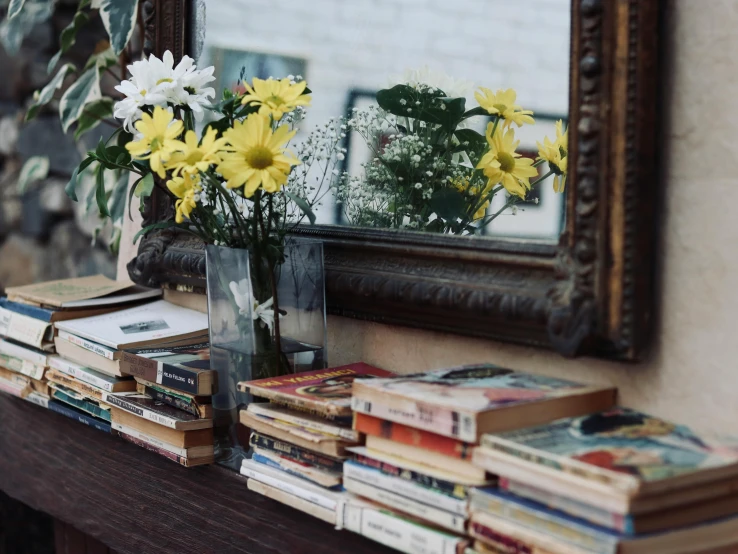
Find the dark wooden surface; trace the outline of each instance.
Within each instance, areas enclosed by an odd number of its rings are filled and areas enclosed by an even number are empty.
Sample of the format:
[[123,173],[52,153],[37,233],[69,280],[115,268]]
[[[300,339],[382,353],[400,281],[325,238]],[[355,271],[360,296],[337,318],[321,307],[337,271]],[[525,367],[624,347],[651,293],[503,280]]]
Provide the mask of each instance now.
[[[0,490],[33,508],[47,513],[106,545],[117,554],[222,554],[239,553],[262,554],[381,554],[394,552],[354,534],[336,531],[332,526],[248,490],[244,478],[221,468],[213,467],[186,469],[126,442],[19,399],[0,394]],[[86,551],[91,554],[105,551]]]
[[101,542],[83,533],[74,527],[59,520],[54,520],[55,554],[117,554]]
[[[0,491],[0,554],[55,554],[54,531],[54,520],[46,514],[35,510],[9,497]],[[7,455],[8,451],[3,450],[2,454]]]

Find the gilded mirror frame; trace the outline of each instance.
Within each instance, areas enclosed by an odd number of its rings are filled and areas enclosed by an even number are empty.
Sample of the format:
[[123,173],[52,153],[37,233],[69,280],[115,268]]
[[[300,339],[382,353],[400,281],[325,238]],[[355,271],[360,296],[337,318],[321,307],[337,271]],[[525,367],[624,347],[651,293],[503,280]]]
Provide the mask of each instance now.
[[[658,0],[573,0],[570,89],[570,174],[566,192],[567,221],[558,245],[527,241],[481,239],[321,225],[301,228],[297,233],[324,240],[328,312],[388,324],[397,324],[555,349],[565,356],[586,355],[634,361],[643,355],[651,334],[658,199],[656,156],[658,48]],[[203,245],[188,235],[165,231],[152,233],[141,241],[137,257],[128,264],[130,276],[141,284],[205,292],[205,258]],[[192,0],[143,0],[142,7],[146,51],[160,54],[169,48],[177,58],[187,53]],[[171,203],[163,195],[153,197],[143,210],[146,224],[172,217]]]

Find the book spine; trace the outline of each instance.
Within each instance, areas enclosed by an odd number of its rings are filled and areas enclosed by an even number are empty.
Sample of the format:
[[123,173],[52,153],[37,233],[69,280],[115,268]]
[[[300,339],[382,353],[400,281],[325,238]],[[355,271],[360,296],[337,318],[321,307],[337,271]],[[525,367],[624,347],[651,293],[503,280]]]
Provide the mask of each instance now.
[[468,496],[468,487],[451,482],[439,479],[420,473],[414,471],[408,470],[371,458],[358,454],[355,458],[356,462],[362,465],[380,470],[383,473],[409,481],[458,499],[465,500]]
[[114,360],[116,351],[107,347],[72,334],[66,331],[60,330],[58,337],[84,349],[111,360]]
[[143,393],[152,397],[161,402],[174,407],[197,417],[202,417],[197,406],[191,402],[185,400],[148,386],[143,386]]
[[349,501],[345,506],[343,524],[346,529],[406,554],[456,554],[458,549],[462,548],[464,543],[463,539],[432,529],[399,517],[387,511],[365,506],[358,506]]
[[326,509],[303,499],[287,494],[282,491],[253,479],[247,479],[247,485],[248,489],[254,492],[303,512],[311,516],[322,520],[330,524],[335,526],[337,522],[336,511]]
[[11,301],[7,299],[0,299],[0,307],[4,308],[10,311],[32,318],[50,323],[54,312],[50,310],[36,306]]
[[53,411],[91,427],[107,433],[111,433],[111,427],[110,423],[104,422],[86,414],[80,413],[56,401],[52,400],[48,402],[48,408]]
[[407,514],[424,520],[456,533],[465,533],[466,527],[466,516],[449,512],[384,489],[375,487],[362,481],[345,476],[343,484],[346,490],[360,496],[379,503]]
[[467,501],[455,498],[419,484],[413,481],[388,475],[377,469],[370,468],[348,460],[344,465],[344,477],[359,481],[377,488],[395,492],[416,501],[434,506],[457,515],[465,516],[467,512]]
[[49,361],[50,367],[67,375],[73,378],[108,392],[112,392],[114,384],[102,378],[85,371],[83,367],[68,361],[60,357],[52,357]]
[[157,454],[163,457],[171,460],[183,466],[187,466],[187,459],[184,457],[149,443],[138,438],[116,430],[115,433],[125,440],[135,445]]
[[24,399],[32,403],[40,406],[44,408],[48,408],[49,398],[40,394],[36,392],[32,392]]
[[101,401],[103,391],[93,386],[75,379],[65,374],[54,369],[50,369],[46,376],[51,383],[55,383],[69,388],[82,395]]
[[478,442],[476,416],[459,412],[449,408],[413,401],[406,401],[393,397],[388,399],[389,404],[383,404],[357,396],[353,396],[351,406],[354,411],[417,428],[463,441],[474,443]]
[[259,403],[249,405],[249,411],[258,415],[280,420],[322,433],[338,437],[353,442],[358,442],[359,439],[358,432],[353,429],[347,428],[343,428],[337,425],[328,423],[324,423],[305,418],[292,414],[281,412],[277,413],[266,410],[263,411],[259,409]]
[[202,394],[210,394],[211,391],[200,391],[199,372],[144,358],[128,352],[123,352],[120,366],[121,372],[136,376],[163,386],[195,395]]
[[381,419],[362,413],[357,413],[354,422],[354,429],[365,434],[382,437],[400,443],[421,448],[463,460],[470,460],[474,449],[474,445],[431,432],[414,428],[395,422]]
[[49,323],[16,313],[0,307],[0,334],[14,340],[39,348],[41,348],[46,340],[53,338],[53,328]]
[[14,344],[4,340],[0,339],[0,353],[9,356],[25,360],[38,365],[45,366],[48,364],[48,355],[42,352],[38,352],[22,346]]
[[469,534],[470,536],[495,549],[495,552],[503,552],[506,554],[544,554],[548,554],[548,551],[542,551],[527,543],[500,533],[488,527],[477,522],[471,521],[469,525]]
[[329,471],[337,471],[339,472],[343,470],[343,462],[310,451],[302,448],[258,433],[252,432],[250,438],[250,446],[257,448],[262,448],[290,458],[296,461],[313,465]]
[[111,405],[130,413],[151,421],[168,428],[177,429],[178,420],[176,420],[129,402],[113,393],[103,392],[103,401]]
[[112,426],[113,430],[123,433],[140,441],[145,442],[155,447],[169,452],[176,455],[186,458],[188,453],[186,448],[180,448],[166,443],[152,436],[116,422],[112,422]]
[[242,475],[260,482],[282,491],[330,510],[335,510],[337,506],[336,500],[321,495],[308,489],[272,477],[258,472],[246,466],[242,466],[240,471]]
[[500,479],[499,485],[500,489],[523,498],[541,503],[552,509],[559,510],[567,514],[616,531],[625,534],[631,535],[635,534],[635,530],[633,518],[612,512],[569,498],[507,479]]
[[51,395],[53,399],[72,406],[97,418],[105,421],[110,422],[111,418],[110,412],[91,402],[81,399],[76,398],[62,391],[56,390],[52,390]]
[[[252,455],[252,460],[262,464],[284,472],[330,490],[334,489],[335,487],[340,486],[340,482],[329,485],[324,484],[319,481],[319,477],[315,477],[316,469],[311,472],[310,468],[305,468],[299,467],[299,463],[294,462],[290,463],[288,460],[280,459],[273,459],[266,455],[255,452]],[[278,455],[273,455],[278,458]]]
[[484,494],[474,494],[470,508],[472,512],[481,512],[533,530],[551,537],[573,544],[586,550],[606,554],[617,554],[619,540],[616,535],[601,531],[559,516],[552,512],[538,510],[496,497]]
[[43,379],[46,368],[33,363],[27,360],[23,360],[19,358],[2,354],[0,354],[0,366],[5,368],[27,376],[33,379],[39,380]]
[[0,378],[0,390],[14,396],[21,398],[26,398],[30,393],[30,389],[27,384],[22,384],[15,382],[2,378]]

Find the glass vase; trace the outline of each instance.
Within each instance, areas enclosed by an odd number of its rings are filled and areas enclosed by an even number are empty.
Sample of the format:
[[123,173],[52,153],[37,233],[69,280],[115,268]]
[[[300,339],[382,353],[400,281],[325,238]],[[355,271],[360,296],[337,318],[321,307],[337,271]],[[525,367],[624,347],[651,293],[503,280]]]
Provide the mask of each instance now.
[[[321,241],[289,237],[285,243],[283,259],[271,269],[249,250],[210,245],[206,246],[208,299],[211,351],[211,366],[218,374],[218,389],[213,398],[216,461],[236,470],[240,469],[241,460],[248,455],[248,430],[238,424],[239,412],[252,400],[249,394],[238,390],[240,382],[326,368],[326,327],[323,252]],[[275,303],[279,317],[275,317]]]

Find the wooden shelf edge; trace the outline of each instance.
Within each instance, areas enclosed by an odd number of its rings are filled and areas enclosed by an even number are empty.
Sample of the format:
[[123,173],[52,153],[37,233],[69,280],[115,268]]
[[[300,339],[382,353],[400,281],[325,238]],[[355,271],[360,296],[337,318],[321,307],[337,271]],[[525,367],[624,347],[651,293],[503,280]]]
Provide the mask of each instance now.
[[328,524],[248,490],[245,478],[219,467],[185,468],[126,442],[19,399],[0,393],[0,489],[10,496],[69,524],[104,543],[119,554],[242,554],[315,554],[381,554],[395,552],[354,534],[336,530]]

